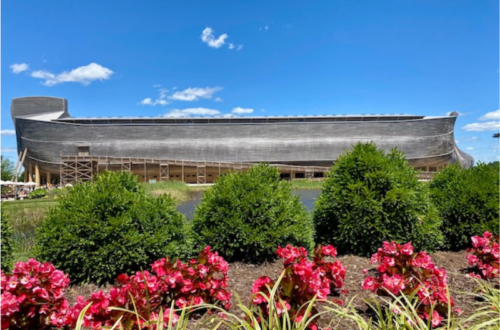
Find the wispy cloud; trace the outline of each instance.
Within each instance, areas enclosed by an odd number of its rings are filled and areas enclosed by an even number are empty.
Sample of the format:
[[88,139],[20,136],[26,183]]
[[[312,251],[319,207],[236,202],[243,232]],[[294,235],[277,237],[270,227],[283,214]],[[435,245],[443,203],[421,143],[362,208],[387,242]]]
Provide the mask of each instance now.
[[15,135],[15,130],[5,129],[6,130],[1,130],[1,136],[11,136]]
[[209,27],[206,27],[202,32],[201,37],[202,41],[208,45],[210,47],[215,48],[219,48],[223,45],[225,44],[225,39],[227,39],[228,35],[224,33],[217,38],[215,38],[213,29]]
[[161,116],[166,117],[179,117],[200,116],[212,116],[219,115],[220,111],[218,110],[200,107],[196,108],[176,109],[174,109],[163,115]]
[[467,147],[464,149],[469,150],[474,150],[474,148],[472,147]]
[[495,111],[489,112],[479,118],[479,120],[484,122],[476,123],[472,123],[465,125],[462,129],[469,131],[498,131],[500,128],[500,109]]
[[18,74],[24,71],[28,70],[29,66],[28,64],[24,63],[18,63],[20,64],[14,63],[16,64],[12,64],[10,67],[12,71],[12,73],[17,74]]
[[91,63],[90,65],[84,66],[79,67],[70,71],[69,72],[65,71],[59,74],[55,74],[45,70],[32,71],[31,75],[32,77],[45,80],[43,84],[47,86],[51,86],[62,83],[69,82],[77,82],[82,84],[87,85],[96,80],[106,80],[110,78],[113,73],[113,71],[96,63]]
[[498,110],[487,113],[481,117],[478,119],[482,121],[491,120],[500,120],[500,109]]
[[222,87],[208,87],[204,88],[188,88],[182,91],[177,91],[172,95],[167,98],[180,101],[195,101],[201,99],[201,98],[206,99],[211,99],[214,94],[215,93],[223,89]]
[[254,112],[254,109],[250,108],[247,108],[237,107],[231,110],[233,111],[230,111],[234,114],[249,114]]
[[[206,43],[209,47],[215,48],[217,49],[221,47],[226,44],[226,40],[229,36],[225,33],[216,38],[214,34],[214,30],[210,27],[206,27],[202,32],[201,37],[202,42]],[[243,48],[243,44],[236,45],[233,43],[228,43],[228,49],[232,50],[235,49],[239,51]]]
[[498,131],[500,128],[500,122],[496,121],[488,121],[490,122],[474,123],[468,124],[461,128],[467,131]]
[[13,147],[1,147],[0,150],[1,153],[6,152],[10,153],[12,152],[17,153],[17,148]]
[[[159,95],[154,101],[151,97],[146,98],[139,102],[140,105],[147,105],[154,106],[159,105],[164,106],[169,104],[169,102],[165,99],[167,96],[168,90],[163,88],[159,88],[158,91]],[[161,87],[161,85],[155,85],[152,87]]]

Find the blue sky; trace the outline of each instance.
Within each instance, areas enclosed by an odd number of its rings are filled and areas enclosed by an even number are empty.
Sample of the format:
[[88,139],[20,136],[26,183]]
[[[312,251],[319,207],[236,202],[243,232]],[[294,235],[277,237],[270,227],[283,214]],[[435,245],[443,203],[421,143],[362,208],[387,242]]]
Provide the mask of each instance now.
[[16,143],[10,113],[11,98],[34,95],[56,96],[68,99],[70,114],[74,117],[105,116],[218,115],[232,114],[247,116],[337,114],[410,114],[434,116],[456,111],[462,114],[458,119],[455,132],[459,147],[479,160],[488,162],[498,159],[498,140],[491,137],[499,128],[499,1],[481,0],[413,1],[409,0],[242,1],[63,1],[18,0],[2,2],[2,87],[1,102],[2,154],[14,159]]

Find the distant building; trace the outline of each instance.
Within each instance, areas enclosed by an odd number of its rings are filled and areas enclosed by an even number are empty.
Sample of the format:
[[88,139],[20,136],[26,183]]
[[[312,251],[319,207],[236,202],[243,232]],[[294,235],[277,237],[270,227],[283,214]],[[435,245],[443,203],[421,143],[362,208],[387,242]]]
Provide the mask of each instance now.
[[212,183],[218,176],[231,169],[244,170],[255,163],[266,162],[278,167],[284,178],[321,177],[339,156],[359,141],[374,141],[378,147],[388,150],[395,147],[405,152],[410,164],[416,168],[426,171],[434,172],[449,164],[458,162],[466,167],[473,166],[473,158],[459,149],[455,143],[454,126],[458,113],[453,113],[449,116],[429,117],[409,115],[331,115],[313,116],[174,118],[164,117],[126,117],[73,118],[68,114],[68,100],[52,97],[24,97],[12,99],[11,107],[12,117],[15,123],[18,151],[29,178],[34,174],[37,182],[59,180],[65,183],[92,179],[93,175],[103,170],[129,170],[141,176],[144,181],[181,180],[190,183]]

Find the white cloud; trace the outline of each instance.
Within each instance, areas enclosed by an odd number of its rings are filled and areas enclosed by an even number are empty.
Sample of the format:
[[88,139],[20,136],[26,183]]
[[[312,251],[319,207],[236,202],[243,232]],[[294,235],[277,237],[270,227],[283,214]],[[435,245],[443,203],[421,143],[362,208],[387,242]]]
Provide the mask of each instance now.
[[0,147],[0,151],[3,153],[4,152],[10,152],[8,153],[12,152],[17,153],[17,148],[13,147],[2,147],[1,149]]
[[153,105],[153,102],[151,98],[147,98],[143,99],[140,103],[142,105]]
[[[154,106],[159,105],[164,106],[169,104],[169,102],[165,99],[167,95],[168,91],[168,90],[163,88],[159,88],[158,93],[159,91],[159,95],[158,98],[154,100],[150,97],[146,98],[139,102],[140,105],[149,105]],[[159,87],[162,85],[153,85]]]
[[79,67],[68,72],[66,71],[56,75],[48,71],[44,70],[33,71],[31,74],[32,77],[45,80],[44,85],[48,86],[52,86],[60,83],[71,82],[78,82],[87,85],[96,80],[106,80],[110,78],[113,73],[111,70],[96,63],[91,63],[90,65],[84,66]]
[[7,129],[5,130],[1,130],[1,136],[11,136],[15,135],[15,130],[11,130]]
[[478,123],[474,123],[468,124],[461,128],[467,131],[498,131],[500,128],[500,122],[496,121],[487,121],[489,122]]
[[175,92],[173,95],[169,96],[169,99],[183,101],[195,101],[201,98],[207,99],[211,99],[214,93],[223,89],[220,87],[207,87],[205,88],[188,88],[182,91]]
[[235,114],[248,114],[253,113],[254,109],[250,108],[246,108],[236,107],[231,112]]
[[213,100],[217,102],[221,102],[224,100],[222,98],[218,97],[217,97]]
[[174,109],[163,115],[161,116],[166,117],[188,117],[193,115],[198,116],[214,116],[220,114],[220,111],[218,110],[206,108],[198,107],[198,108],[176,109]]
[[208,45],[210,47],[215,48],[219,48],[223,45],[225,44],[225,39],[228,38],[228,35],[224,33],[217,38],[215,38],[213,29],[209,27],[206,27],[203,31],[201,37],[202,41]]
[[232,50],[236,48],[237,51],[241,50],[243,47],[243,45],[239,44],[241,45],[236,46],[232,43],[229,43],[228,46],[228,48]]
[[464,149],[469,150],[474,150],[474,148],[472,147],[467,147]]
[[483,116],[478,119],[482,121],[491,120],[500,120],[500,109],[495,111],[487,113]]
[[28,70],[29,66],[28,64],[24,63],[18,63],[20,64],[14,63],[16,64],[12,64],[10,67],[12,71],[12,73],[17,74],[22,72]]

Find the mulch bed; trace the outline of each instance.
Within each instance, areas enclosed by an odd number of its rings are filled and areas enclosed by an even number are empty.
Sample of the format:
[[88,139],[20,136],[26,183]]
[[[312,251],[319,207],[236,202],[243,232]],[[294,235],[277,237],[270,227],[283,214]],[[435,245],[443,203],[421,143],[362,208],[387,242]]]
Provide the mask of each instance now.
[[[477,301],[462,292],[473,292],[477,287],[474,280],[466,276],[468,272],[465,250],[460,252],[438,252],[431,255],[433,261],[437,267],[442,267],[447,270],[449,287],[450,292],[455,302],[455,308],[460,308],[465,316],[473,314],[477,306]],[[238,295],[242,302],[247,305],[250,303],[251,289],[254,281],[261,276],[269,276],[276,279],[282,269],[282,264],[279,260],[273,263],[267,263],[259,265],[255,265],[240,263],[230,263],[228,275],[229,279],[229,291],[233,293],[232,302],[232,307],[230,311],[241,317],[242,313],[235,308],[238,303],[235,295]],[[362,289],[361,284],[367,275],[363,274],[363,269],[368,269],[370,275],[375,273],[375,266],[370,264],[370,259],[356,256],[342,256],[338,258],[347,269],[345,287],[350,291],[338,297],[346,303],[353,299],[353,303],[357,310],[368,317],[369,313],[368,306],[363,300],[375,297],[372,293]],[[66,297],[72,305],[79,294],[89,298],[92,292],[100,289],[109,290],[109,285],[101,288],[91,284],[80,286],[73,286],[66,292]],[[340,324],[334,329],[352,329],[349,324]],[[330,320],[323,316],[319,326],[326,326]]]

